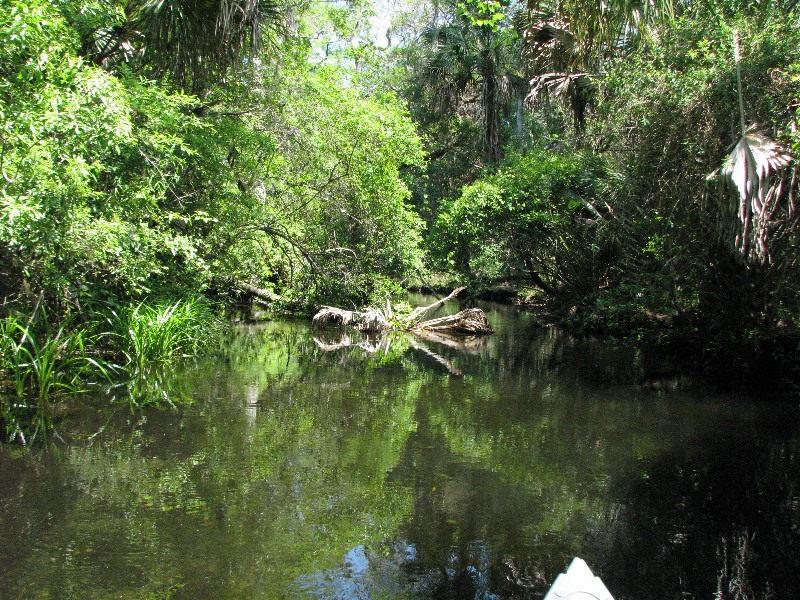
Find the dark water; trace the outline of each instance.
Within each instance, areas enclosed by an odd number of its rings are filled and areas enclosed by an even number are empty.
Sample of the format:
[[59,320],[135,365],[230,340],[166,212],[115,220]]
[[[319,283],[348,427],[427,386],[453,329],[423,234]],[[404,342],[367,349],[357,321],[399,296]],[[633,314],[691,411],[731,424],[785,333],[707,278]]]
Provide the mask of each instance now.
[[459,345],[398,334],[381,341],[352,339],[350,347],[331,336],[315,341],[307,324],[278,322],[240,328],[220,358],[200,363],[179,376],[179,388],[194,401],[177,409],[132,411],[124,401],[103,412],[89,409],[62,415],[48,449],[0,447],[0,599],[106,599],[439,598],[488,599],[541,598],[574,556],[583,557],[618,599],[753,599],[800,598],[800,431],[796,407],[715,394],[671,377],[664,360],[535,327],[526,316],[496,307],[488,315],[498,332],[486,340]]

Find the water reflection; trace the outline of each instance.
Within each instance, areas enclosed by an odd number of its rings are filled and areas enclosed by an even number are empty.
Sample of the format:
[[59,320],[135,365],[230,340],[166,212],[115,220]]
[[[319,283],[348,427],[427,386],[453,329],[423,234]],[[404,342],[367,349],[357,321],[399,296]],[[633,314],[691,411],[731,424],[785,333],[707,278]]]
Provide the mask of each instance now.
[[585,558],[618,599],[796,597],[800,510],[797,410],[707,394],[699,388],[674,392],[636,388],[644,374],[640,355],[538,328],[523,315],[492,308],[488,316],[497,333],[474,346],[398,334],[377,340],[320,338],[305,323],[278,323],[241,328],[220,356],[176,375],[195,401],[172,410],[89,410],[63,416],[58,451],[0,449],[0,524],[8,542],[0,547],[0,599],[25,598],[540,598],[575,554]]

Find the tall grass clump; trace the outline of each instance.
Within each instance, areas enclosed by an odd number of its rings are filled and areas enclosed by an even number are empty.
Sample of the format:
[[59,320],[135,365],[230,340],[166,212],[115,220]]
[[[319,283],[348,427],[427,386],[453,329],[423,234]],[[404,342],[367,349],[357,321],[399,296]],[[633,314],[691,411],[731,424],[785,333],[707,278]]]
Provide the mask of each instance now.
[[172,304],[160,304],[152,306],[141,303],[123,310],[109,319],[113,329],[113,344],[116,350],[124,359],[126,369],[132,374],[143,374],[176,358],[194,356],[210,346],[215,339],[220,327],[220,321],[214,315],[206,302],[194,298],[178,301]]
[[8,442],[15,439],[24,444],[34,441],[40,431],[46,432],[52,428],[52,402],[64,396],[85,392],[91,384],[109,380],[113,367],[91,353],[100,336],[81,326],[71,327],[70,321],[56,327],[49,322],[44,310],[38,304],[30,316],[10,315],[0,319],[0,428],[4,427]]
[[2,353],[0,360],[0,389],[4,395],[10,394],[18,398],[34,399],[40,403],[60,393],[78,393],[86,390],[86,384],[101,377],[107,378],[109,367],[96,358],[89,355],[89,348],[95,344],[96,337],[80,326],[69,330],[65,324],[55,328],[51,326],[43,312],[37,317],[36,312],[26,320],[17,316],[10,316],[0,320],[0,349]]

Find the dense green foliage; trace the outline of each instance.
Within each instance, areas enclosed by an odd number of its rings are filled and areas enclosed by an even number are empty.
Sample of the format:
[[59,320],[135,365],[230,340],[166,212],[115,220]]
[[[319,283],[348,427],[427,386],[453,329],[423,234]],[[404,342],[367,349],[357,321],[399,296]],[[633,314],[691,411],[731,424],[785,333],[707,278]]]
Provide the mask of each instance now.
[[3,49],[3,102],[4,106],[2,208],[0,219],[4,276],[2,293],[7,300],[29,291],[45,290],[52,301],[65,304],[76,303],[88,295],[94,299],[150,293],[180,264],[183,282],[195,286],[204,268],[190,237],[171,227],[172,210],[178,203],[179,171],[193,156],[187,140],[202,133],[203,125],[187,110],[193,100],[185,96],[168,94],[132,73],[117,79],[75,56],[75,40],[58,14],[48,4],[35,2],[9,6],[4,2]]
[[[796,4],[709,2],[700,5],[615,3],[592,4],[528,2],[522,11],[512,2],[490,26],[480,19],[462,20],[477,4],[440,5],[417,30],[415,41],[393,51],[400,65],[412,65],[417,73],[440,72],[438,89],[421,76],[410,79],[406,94],[425,135],[432,158],[414,190],[414,202],[431,225],[428,238],[429,256],[439,268],[480,283],[507,281],[540,289],[536,299],[566,313],[570,324],[596,332],[669,343],[715,371],[725,371],[733,380],[770,381],[798,376],[793,365],[798,352],[798,274],[797,168],[791,153],[798,149],[797,121],[800,62]],[[474,29],[477,36],[506,35],[505,52],[518,53],[518,67],[528,75],[524,111],[500,110],[499,140],[509,158],[482,164],[479,141],[486,126],[487,98],[455,83],[467,50],[454,54],[446,36],[431,47],[431,31],[455,26]],[[478,89],[493,89],[488,72],[474,71]],[[448,91],[447,102],[433,112],[420,98],[441,98]],[[504,100],[513,98],[513,86],[506,86]],[[450,71],[440,68],[446,55]]]
[[[598,109],[601,117],[591,130],[608,150],[603,153],[624,178],[625,186],[611,202],[624,233],[622,259],[628,267],[619,273],[620,291],[634,287],[651,298],[640,307],[668,315],[691,313],[698,344],[741,345],[734,354],[747,355],[765,331],[779,331],[794,336],[798,311],[797,265],[796,165],[788,165],[788,150],[796,141],[796,114],[798,51],[797,17],[780,13],[780,9],[749,15],[734,11],[725,19],[720,6],[714,11],[687,14],[668,26],[654,31],[649,46],[635,55],[636,60],[613,65],[604,77],[604,99]],[[722,167],[736,160],[730,149],[743,137],[746,123],[749,170],[759,168],[759,156],[766,156],[771,168],[765,168],[761,192],[755,186],[755,173],[747,173],[747,200],[734,185],[727,185]],[[734,58],[734,32],[739,30],[741,65],[739,76]],[[737,90],[737,80],[741,81],[741,102]]]
[[236,289],[237,281],[311,298],[323,294],[366,298],[373,274],[399,278],[419,264],[418,219],[403,205],[408,193],[398,174],[402,165],[421,164],[422,151],[412,126],[392,96],[362,97],[346,86],[342,71],[309,63],[310,49],[288,43],[280,63],[241,71],[238,77],[205,92],[203,100],[172,91],[171,86],[146,79],[131,65],[116,65],[113,75],[79,58],[78,38],[53,5],[45,2],[3,3],[3,141],[0,228],[3,262],[3,298],[25,300],[25,296],[43,290],[63,310],[102,300],[116,302],[148,296],[179,296],[209,288]]
[[496,172],[464,188],[460,197],[441,214],[437,223],[438,246],[447,251],[447,258],[459,273],[490,279],[531,281],[550,293],[560,287],[580,296],[582,291],[597,289],[603,275],[603,259],[599,254],[605,242],[602,238],[602,224],[594,217],[599,214],[593,203],[596,196],[598,179],[603,176],[600,166],[578,155],[561,155],[540,150],[532,150],[524,155],[510,154]]
[[0,316],[22,324],[40,299],[55,327],[81,332],[93,313],[126,315],[132,306],[171,306],[198,293],[229,301],[252,297],[277,309],[324,303],[352,306],[382,302],[415,276],[424,282],[437,273],[479,286],[510,282],[528,289],[576,326],[620,336],[680,340],[712,362],[730,362],[726,353],[763,354],[762,339],[774,340],[784,358],[795,352],[800,310],[796,161],[800,63],[798,13],[793,2],[599,3],[410,1],[392,8],[386,49],[368,23],[379,15],[370,3],[208,3],[201,15],[180,1],[151,3],[116,0],[2,0],[0,16]]

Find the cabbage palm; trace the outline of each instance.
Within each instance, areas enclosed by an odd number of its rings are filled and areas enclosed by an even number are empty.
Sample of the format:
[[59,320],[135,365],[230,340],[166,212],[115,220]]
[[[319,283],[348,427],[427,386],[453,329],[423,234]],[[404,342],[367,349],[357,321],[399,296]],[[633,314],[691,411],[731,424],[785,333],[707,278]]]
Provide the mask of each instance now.
[[525,19],[524,50],[532,89],[527,101],[535,101],[542,91],[547,91],[553,96],[567,103],[572,110],[577,128],[582,130],[586,113],[596,90],[593,74],[598,72],[603,63],[634,47],[642,38],[648,25],[663,19],[671,19],[674,14],[674,0],[528,0]]
[[468,116],[480,123],[482,147],[485,160],[493,164],[500,160],[502,152],[500,133],[502,113],[510,111],[525,94],[527,86],[520,70],[518,46],[516,38],[512,31],[476,25],[466,15],[451,23],[427,28],[421,37],[429,53],[425,67],[421,70],[417,80],[421,89],[430,93],[430,105],[436,112],[454,111],[463,116]]
[[223,77],[229,69],[249,53],[257,51],[262,40],[262,29],[278,29],[283,22],[284,8],[281,0],[121,0],[98,0],[88,7],[63,2],[61,10],[82,36],[82,52],[93,62],[111,69],[123,62],[136,67],[143,67],[152,76],[168,78],[176,87],[196,93],[201,93]]

